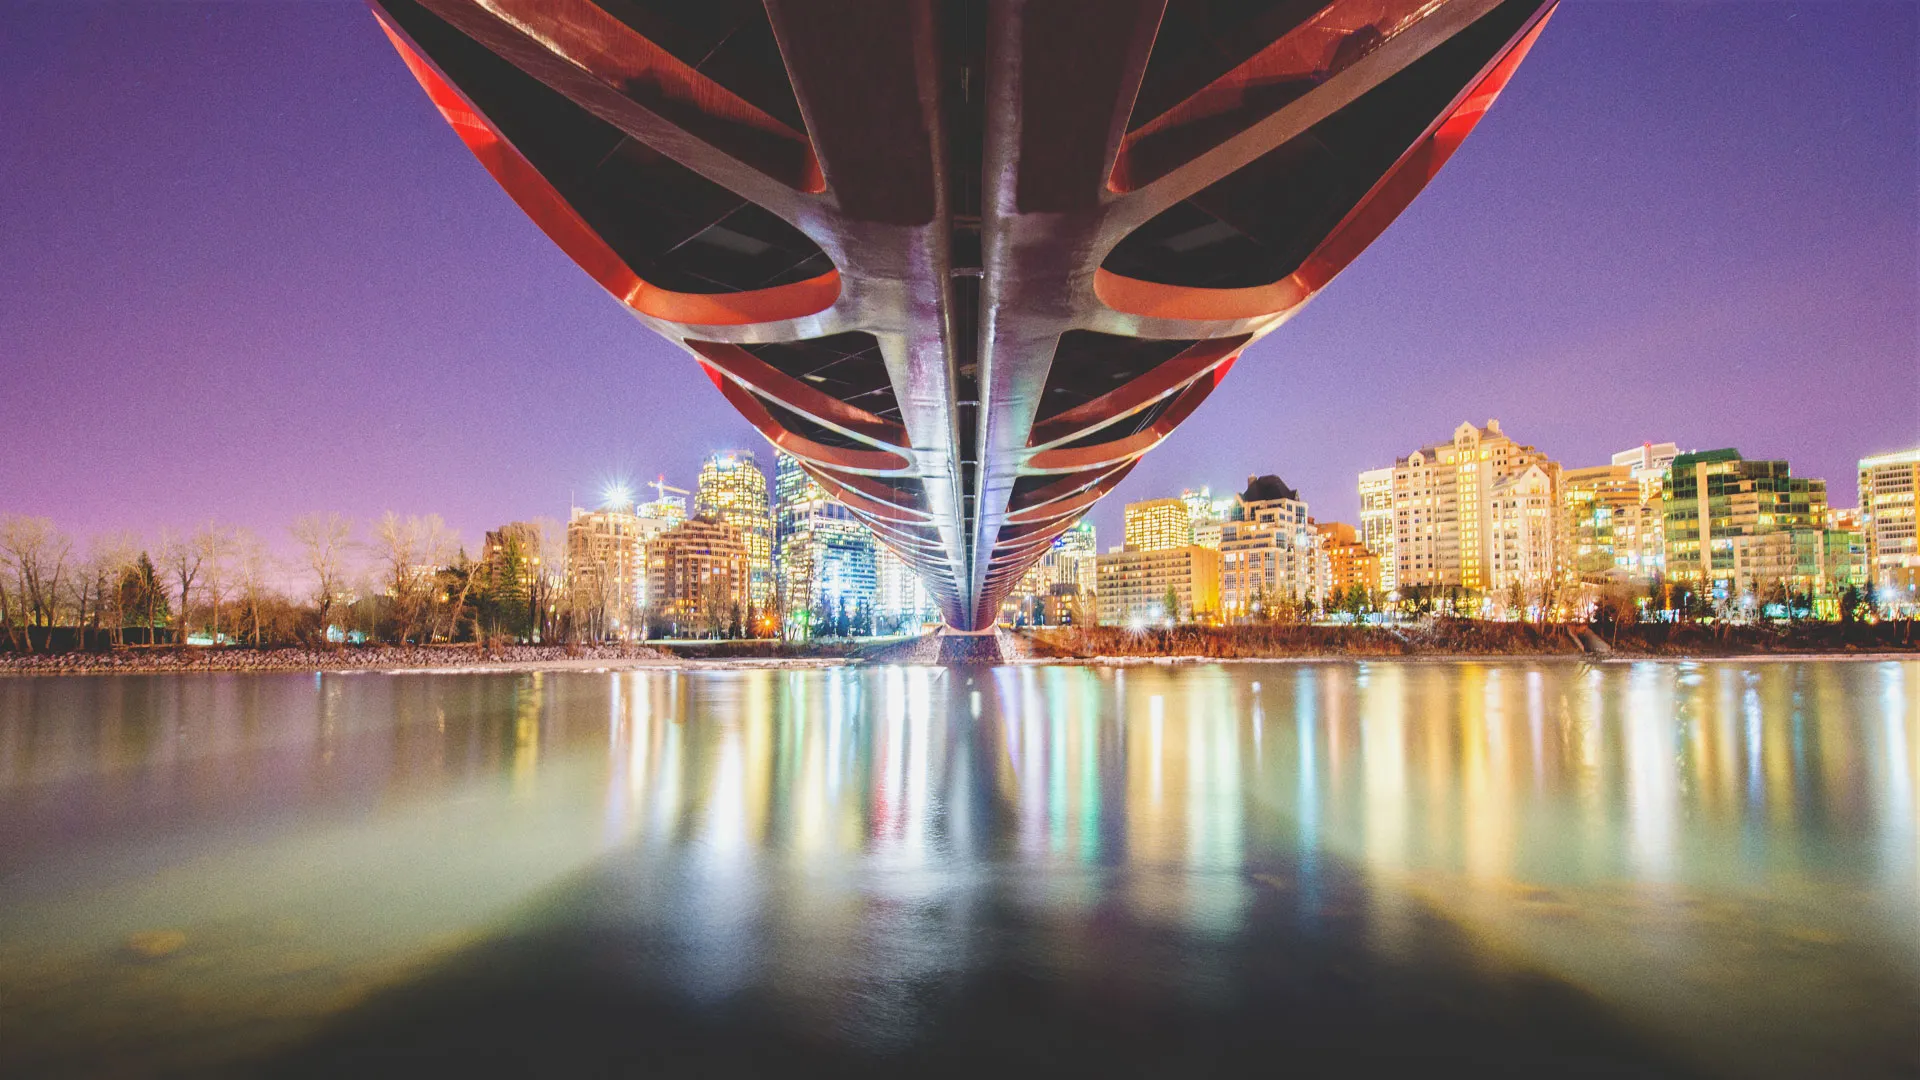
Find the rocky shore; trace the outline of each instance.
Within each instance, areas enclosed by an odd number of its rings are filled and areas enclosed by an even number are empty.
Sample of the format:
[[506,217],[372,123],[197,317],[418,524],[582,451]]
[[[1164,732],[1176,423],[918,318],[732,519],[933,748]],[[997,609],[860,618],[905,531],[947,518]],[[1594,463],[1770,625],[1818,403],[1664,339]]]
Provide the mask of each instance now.
[[1488,657],[1650,658],[1920,656],[1920,633],[1910,621],[1857,624],[1808,623],[1786,628],[1652,624],[1605,629],[1583,625],[1434,620],[1393,626],[1278,625],[1219,627],[1188,626],[1137,631],[1114,627],[1057,628],[999,633],[982,641],[980,656],[958,656],[940,634],[877,642],[829,641],[810,645],[769,641],[687,642],[664,647],[637,645],[517,645],[484,650],[473,645],[383,646],[278,649],[142,647],[40,654],[0,654],[0,676],[46,674],[285,671],[558,670],[627,666],[816,666],[842,664],[903,664],[1295,659],[1468,659]]
[[105,652],[0,655],[0,674],[152,673],[200,671],[311,671],[523,668],[625,661],[674,661],[672,654],[640,645],[564,646],[560,645],[517,645],[485,650],[472,645],[432,645],[262,649],[238,648],[129,647]]
[[1784,627],[1683,624],[1645,624],[1607,628],[1570,624],[1437,619],[1391,626],[1295,624],[1218,627],[1190,626],[1135,631],[1118,627],[1050,628],[1031,633],[1032,654],[1036,659],[1097,661],[1175,658],[1202,659],[1462,659],[1482,657],[1582,657],[1592,659],[1672,659],[1769,656],[1797,657],[1889,655],[1920,656],[1920,637],[1911,621],[1870,624],[1804,623]]

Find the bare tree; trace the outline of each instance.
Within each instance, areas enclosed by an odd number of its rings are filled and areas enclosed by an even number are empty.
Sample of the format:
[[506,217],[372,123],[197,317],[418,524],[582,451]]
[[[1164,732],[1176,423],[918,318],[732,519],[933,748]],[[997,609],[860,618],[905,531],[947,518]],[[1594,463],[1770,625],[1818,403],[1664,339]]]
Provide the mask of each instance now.
[[[75,621],[82,635],[81,644],[85,642],[84,634],[90,624],[93,629],[106,628],[115,644],[120,644],[120,628],[124,623],[124,614],[121,610],[122,594],[119,586],[123,576],[138,558],[138,539],[131,533],[123,531],[98,535],[90,542],[88,556],[78,572],[73,575],[72,591],[75,601]],[[89,597],[91,600],[91,623],[88,616]]]
[[1545,625],[1560,616],[1560,606],[1564,591],[1563,584],[1555,574],[1540,575],[1533,584],[1533,595],[1539,605],[1535,613],[1535,622],[1540,625]]
[[161,570],[177,585],[179,603],[174,620],[174,643],[185,644],[188,630],[192,590],[201,573],[204,555],[192,537],[176,534],[169,530],[163,530],[161,538]]
[[64,577],[68,573],[72,552],[71,540],[57,530],[49,518],[11,515],[0,519],[0,563],[13,579],[13,599],[8,607],[7,618],[10,632],[16,624],[24,623],[14,640],[28,651],[33,650],[32,627],[49,628],[53,625]]
[[263,542],[249,530],[236,527],[229,536],[233,546],[234,565],[244,617],[251,623],[252,643],[256,649],[262,645],[262,609],[272,593],[270,577],[275,567],[273,557]]
[[555,636],[557,600],[566,598],[566,591],[561,587],[566,579],[568,552],[566,527],[555,519],[548,517],[535,517],[531,522],[537,530],[539,545],[534,557],[529,588],[529,598],[532,632],[541,641],[552,641]]
[[238,542],[236,529],[210,520],[196,531],[192,541],[202,557],[202,576],[211,611],[210,637],[215,645],[220,643],[222,610],[229,597],[235,576]]
[[396,643],[403,643],[423,625],[431,629],[432,608],[435,602],[436,572],[457,546],[457,539],[438,515],[400,517],[389,510],[375,527],[375,541],[381,562],[383,583],[391,601]]
[[120,586],[129,573],[135,572],[141,556],[141,544],[139,536],[125,530],[101,535],[95,539],[93,547],[96,568],[105,573],[107,591],[105,612],[110,616],[113,641],[115,645],[124,644],[123,630],[131,613],[125,609],[126,593]]
[[347,562],[352,545],[353,521],[340,514],[331,512],[326,514],[308,514],[296,520],[290,531],[301,548],[306,568],[313,576],[313,601],[318,621],[317,633],[323,638],[329,626],[333,607],[344,590],[350,572]]

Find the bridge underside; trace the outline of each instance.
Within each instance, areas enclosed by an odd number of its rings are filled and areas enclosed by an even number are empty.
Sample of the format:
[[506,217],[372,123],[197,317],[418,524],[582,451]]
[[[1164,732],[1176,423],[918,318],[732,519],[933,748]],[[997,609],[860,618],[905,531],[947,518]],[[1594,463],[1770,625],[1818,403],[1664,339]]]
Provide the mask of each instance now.
[[1204,401],[1248,343],[1275,329],[1356,256],[1418,194],[1492,102],[1541,28],[1554,0],[681,0],[373,0],[382,25],[446,119],[510,195],[559,246],[655,331],[686,348],[729,402],[916,568],[956,629],[991,626],[1002,598],[1047,546]]

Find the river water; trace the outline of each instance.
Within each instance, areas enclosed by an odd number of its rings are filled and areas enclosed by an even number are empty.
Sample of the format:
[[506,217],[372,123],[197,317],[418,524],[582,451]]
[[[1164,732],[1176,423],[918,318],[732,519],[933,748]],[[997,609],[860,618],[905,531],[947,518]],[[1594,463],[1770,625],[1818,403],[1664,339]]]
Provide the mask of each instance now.
[[394,674],[97,676],[0,678],[0,1075],[252,1074],[759,1074],[803,1068],[879,1074],[1100,1069],[1125,1076],[1470,1066],[1497,1073],[1764,1076],[1920,1074],[1920,664],[1905,662],[1572,663],[1519,661]]

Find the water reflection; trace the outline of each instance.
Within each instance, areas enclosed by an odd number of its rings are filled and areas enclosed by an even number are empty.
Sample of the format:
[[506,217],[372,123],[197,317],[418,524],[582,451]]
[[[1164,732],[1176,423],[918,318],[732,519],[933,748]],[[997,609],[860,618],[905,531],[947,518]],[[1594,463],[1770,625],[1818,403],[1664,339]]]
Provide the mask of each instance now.
[[[1226,1015],[1276,990],[1260,980],[1360,963],[1312,952],[1339,946],[1394,981],[1454,959],[1564,980],[1696,1063],[1782,1073],[1840,1058],[1869,1068],[1914,1061],[1902,1034],[1920,997],[1916,808],[1920,665],[1897,663],[1537,665],[1363,663],[1204,667],[676,671],[438,676],[187,676],[0,680],[0,903],[0,970],[76,973],[26,1025],[0,1031],[26,1062],[88,1065],[105,1018],[89,1002],[150,1002],[157,981],[197,1002],[193,1014],[245,1021],[262,981],[258,958],[221,948],[276,925],[326,957],[327,994],[282,979],[292,1040],[371,987],[403,980],[489,940],[594,941],[594,962],[663,1001],[710,1009],[764,996],[786,1017],[877,1053],[930,1038],[961,985],[1005,967],[1095,993],[1123,985]],[[126,935],[153,925],[179,926],[193,945],[163,979],[123,955]],[[189,1021],[171,1033],[177,1062],[206,1047]]]

